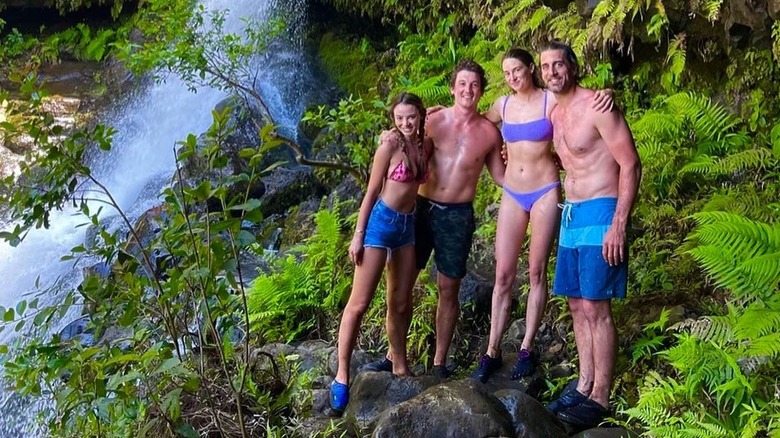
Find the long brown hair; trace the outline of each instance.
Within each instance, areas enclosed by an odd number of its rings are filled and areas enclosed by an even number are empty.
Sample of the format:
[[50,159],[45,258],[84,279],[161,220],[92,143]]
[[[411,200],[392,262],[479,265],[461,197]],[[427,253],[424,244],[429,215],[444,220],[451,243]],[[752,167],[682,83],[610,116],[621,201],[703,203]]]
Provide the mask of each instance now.
[[419,120],[417,130],[417,141],[418,151],[422,159],[415,160],[416,165],[413,170],[411,166],[411,160],[405,147],[402,147],[404,165],[408,170],[413,171],[413,176],[416,181],[420,181],[426,173],[426,167],[427,165],[423,148],[424,144],[425,130],[425,122],[426,110],[421,98],[413,93],[405,92],[401,92],[391,103],[389,113],[391,120],[395,127],[394,109],[400,104],[407,104],[415,107],[419,114]]

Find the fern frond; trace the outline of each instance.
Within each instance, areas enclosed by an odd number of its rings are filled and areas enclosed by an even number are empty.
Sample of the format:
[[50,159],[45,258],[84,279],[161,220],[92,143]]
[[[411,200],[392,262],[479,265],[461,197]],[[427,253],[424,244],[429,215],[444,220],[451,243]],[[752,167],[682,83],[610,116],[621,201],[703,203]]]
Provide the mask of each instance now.
[[726,317],[707,316],[700,319],[681,322],[670,327],[671,330],[683,333],[687,333],[702,341],[707,342],[727,343],[733,341],[734,337],[732,328],[735,323],[733,319]]
[[447,98],[450,94],[450,88],[446,81],[446,74],[441,74],[427,79],[415,86],[409,88],[408,92],[416,94],[422,98],[425,102],[437,102]]
[[766,161],[770,159],[772,154],[767,150],[762,148],[760,149],[750,149],[728,155],[719,160],[715,168],[718,174],[723,175],[727,175],[749,169],[761,168]]
[[735,337],[740,340],[749,340],[769,335],[775,333],[780,333],[780,310],[774,309],[747,309],[739,318],[734,328]]
[[741,122],[738,118],[733,115],[724,107],[711,101],[709,98],[696,94],[692,92],[686,93],[678,93],[667,98],[665,102],[674,112],[678,112],[684,115],[693,122],[693,127],[697,137],[703,139],[709,139],[722,140],[735,126]]
[[639,120],[632,125],[632,130],[639,144],[646,139],[669,138],[678,136],[681,132],[682,120],[679,115],[671,111],[654,110],[646,112]]
[[717,168],[715,158],[707,155],[698,155],[690,162],[681,168],[678,174],[681,176],[687,173],[706,174],[713,173],[713,170]]

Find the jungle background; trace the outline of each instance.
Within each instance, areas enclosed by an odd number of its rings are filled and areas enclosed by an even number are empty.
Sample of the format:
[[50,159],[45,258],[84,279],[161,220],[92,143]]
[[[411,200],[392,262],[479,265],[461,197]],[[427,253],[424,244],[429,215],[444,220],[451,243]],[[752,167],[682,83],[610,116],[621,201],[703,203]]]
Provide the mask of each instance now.
[[[310,216],[297,207],[283,213],[282,255],[268,260],[260,273],[249,274],[243,254],[262,255],[263,227],[247,231],[247,223],[262,225],[265,215],[251,188],[254,181],[277,165],[268,154],[289,147],[293,160],[314,166],[316,178],[332,189],[345,180],[364,181],[378,134],[389,126],[385,108],[401,89],[417,93],[430,105],[450,103],[448,75],[458,60],[471,57],[486,68],[490,81],[480,106],[484,109],[506,92],[499,63],[504,52],[515,45],[534,52],[551,37],[569,42],[581,58],[585,86],[611,89],[634,134],[644,172],[632,224],[629,298],[614,306],[621,344],[613,396],[615,422],[645,435],[657,437],[780,437],[780,298],[780,155],[779,92],[780,2],[739,0],[647,1],[624,0],[578,1],[311,0],[307,46],[338,91],[339,99],[309,108],[301,125],[319,134],[311,148],[277,130],[261,96],[247,83],[246,57],[272,48],[274,35],[284,26],[284,16],[270,24],[249,23],[243,39],[198,27],[209,15],[190,0],[44,1],[56,25],[14,27],[18,3],[0,3],[1,137],[7,146],[16,135],[30,135],[37,148],[18,152],[26,157],[17,174],[6,177],[0,190],[9,226],[0,236],[20,246],[28,229],[49,226],[49,212],[71,204],[96,227],[99,238],[63,257],[97,257],[110,266],[110,275],[87,275],[83,283],[50,306],[32,297],[0,311],[7,331],[37,334],[2,347],[6,386],[25,396],[51,398],[54,407],[40,418],[51,436],[296,436],[310,403],[310,377],[283,363],[261,368],[254,345],[322,339],[334,344],[339,313],[349,293],[352,272],[346,256],[359,196],[327,197]],[[102,65],[121,63],[137,81],[154,80],[156,71],[171,71],[193,84],[204,83],[233,92],[242,110],[214,110],[210,131],[183,138],[177,157],[183,170],[196,161],[211,173],[200,182],[178,175],[164,194],[162,230],[146,241],[126,215],[122,232],[105,228],[79,189],[85,181],[101,191],[89,169],[89,157],[111,148],[112,129],[89,116],[65,132],[45,108],[47,93],[36,72],[71,59]],[[484,177],[475,204],[480,224],[471,263],[489,277],[499,189]],[[418,285],[409,347],[412,360],[428,363],[436,293],[428,280]],[[87,309],[89,330],[98,334],[113,326],[124,329],[122,341],[85,346],[46,329],[75,305]],[[234,161],[225,154],[234,116],[253,121],[258,142],[238,147],[241,164],[223,172]],[[383,290],[365,319],[360,346],[382,350]],[[562,327],[569,356],[576,357],[564,301],[551,299],[546,322]],[[117,93],[100,73],[93,76],[96,101]],[[108,193],[103,193],[106,208],[118,207]],[[154,257],[160,247],[170,256],[162,260]],[[474,354],[473,346],[455,355]],[[563,383],[550,378],[550,389]]]

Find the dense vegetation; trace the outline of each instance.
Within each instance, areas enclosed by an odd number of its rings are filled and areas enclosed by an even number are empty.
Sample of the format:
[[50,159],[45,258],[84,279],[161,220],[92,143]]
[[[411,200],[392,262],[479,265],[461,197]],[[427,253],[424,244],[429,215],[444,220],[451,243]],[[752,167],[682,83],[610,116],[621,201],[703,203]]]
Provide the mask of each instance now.
[[[630,295],[616,310],[625,351],[619,362],[614,398],[618,409],[616,421],[655,437],[780,437],[778,361],[780,354],[780,126],[774,122],[780,115],[779,26],[770,20],[752,29],[750,44],[741,43],[724,31],[737,2],[644,2],[603,0],[587,14],[579,3],[529,1],[450,2],[324,1],[340,13],[361,16],[386,26],[381,37],[360,34],[353,29],[318,34],[322,63],[348,96],[338,106],[309,111],[306,122],[327,127],[328,136],[346,145],[347,168],[323,170],[364,176],[388,98],[403,88],[421,94],[429,105],[449,102],[448,72],[460,58],[472,57],[488,69],[490,85],[481,103],[485,107],[505,92],[498,60],[513,44],[531,49],[552,36],[571,42],[584,60],[587,86],[614,88],[635,136],[644,167],[640,197],[634,213]],[[246,288],[240,252],[258,252],[255,236],[243,227],[244,220],[259,223],[258,202],[229,188],[258,178],[262,154],[291,140],[278,137],[269,124],[261,130],[261,143],[240,151],[247,164],[238,174],[188,187],[182,182],[166,191],[164,231],[148,242],[133,234],[128,245],[103,228],[93,246],[75,248],[72,257],[95,256],[113,268],[109,278],[89,277],[55,307],[42,307],[34,299],[2,312],[8,330],[43,329],[71,305],[89,306],[91,328],[121,327],[128,333],[124,343],[83,348],[79,343],[44,337],[19,345],[5,360],[6,375],[19,392],[41,396],[48,388],[56,394],[56,417],[47,419],[52,435],[103,436],[185,435],[217,430],[228,436],[295,434],[288,419],[305,414],[306,379],[278,364],[266,366],[250,354],[258,343],[330,336],[351,280],[344,254],[353,205],[324,205],[316,215],[317,231]],[[78,29],[40,38],[6,30],[0,58],[29,100],[11,103],[4,133],[34,132],[42,152],[23,167],[25,185],[9,178],[1,192],[20,222],[1,236],[18,243],[28,227],[48,225],[48,213],[70,199],[97,228],[101,223],[79,190],[83,183],[100,190],[82,159],[90,147],[110,148],[112,130],[101,126],[85,128],[61,140],[57,126],[39,110],[42,93],[29,73],[68,50],[87,60],[116,54],[138,73],[166,67],[193,83],[202,82],[231,90],[262,108],[262,100],[243,84],[252,74],[241,69],[248,55],[265,49],[275,30],[250,24],[250,39],[242,41],[193,27],[207,17],[189,1],[148,0],[135,16],[109,30]],[[214,113],[214,124],[203,140],[183,139],[179,161],[197,158],[215,169],[228,165],[221,147],[232,127],[228,113]],[[426,360],[432,297],[424,288],[419,295],[409,346],[413,357]],[[485,182],[476,201],[482,216],[479,240],[491,243],[495,225],[487,207],[497,202],[497,189]],[[367,318],[365,342],[375,342],[382,330],[381,293]],[[145,44],[130,43],[129,33],[135,27],[147,35]],[[654,308],[665,308],[653,322],[642,319]],[[156,261],[154,249],[164,249],[171,258]],[[554,299],[549,310],[559,314],[562,302]],[[247,410],[257,422],[245,424]],[[109,193],[100,198],[115,207]],[[684,316],[671,311],[682,305]]]

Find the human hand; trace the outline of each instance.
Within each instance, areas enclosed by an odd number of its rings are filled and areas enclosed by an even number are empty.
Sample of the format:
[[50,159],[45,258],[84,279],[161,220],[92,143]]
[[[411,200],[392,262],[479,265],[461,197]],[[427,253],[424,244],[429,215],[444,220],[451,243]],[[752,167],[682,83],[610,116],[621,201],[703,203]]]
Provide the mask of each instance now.
[[559,171],[563,171],[565,170],[562,162],[560,157],[557,153],[553,151],[552,153],[552,157],[554,162],[558,168]]
[[614,104],[614,91],[611,89],[606,89],[602,90],[597,90],[593,97],[592,108],[597,111],[604,113],[612,111]]
[[383,143],[397,142],[402,141],[401,134],[397,130],[394,129],[390,130],[386,130],[381,132],[379,140],[380,144]]
[[620,227],[613,224],[610,226],[605,235],[602,250],[602,254],[605,261],[611,266],[615,266],[621,263],[625,260],[626,250],[626,235],[625,230]]
[[437,112],[446,108],[445,106],[439,105],[435,105],[437,106],[428,107],[426,110],[426,118],[431,115]]
[[507,146],[505,142],[502,145],[501,151],[501,155],[504,165],[507,165],[508,163],[508,155]]
[[352,241],[348,250],[349,259],[357,266],[361,265],[364,246],[363,245],[363,237],[364,233],[356,233],[353,237]]

